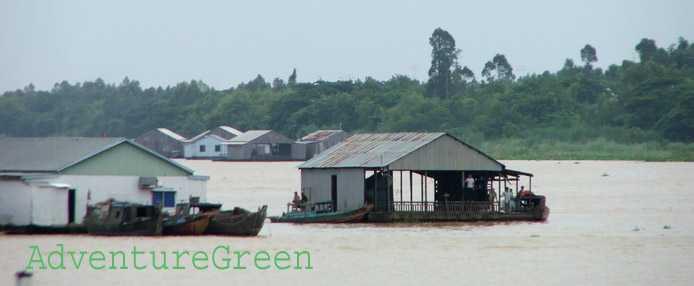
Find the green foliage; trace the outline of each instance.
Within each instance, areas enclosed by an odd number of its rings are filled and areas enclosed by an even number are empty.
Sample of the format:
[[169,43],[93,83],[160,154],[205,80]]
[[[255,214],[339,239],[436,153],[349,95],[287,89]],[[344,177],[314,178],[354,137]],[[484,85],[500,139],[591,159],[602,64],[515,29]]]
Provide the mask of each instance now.
[[[635,48],[641,55],[641,62],[624,61],[621,65],[612,65],[605,71],[577,66],[568,58],[563,68],[555,73],[534,74],[514,79],[510,65],[503,55],[497,54],[483,75],[494,80],[477,82],[469,68],[458,68],[456,44],[447,32],[437,29],[431,40],[436,49],[432,54],[432,77],[425,84],[400,74],[382,82],[369,77],[362,80],[306,83],[297,82],[295,69],[286,84],[278,78],[269,83],[261,76],[230,89],[218,91],[197,80],[179,83],[174,86],[143,89],[137,81],[126,78],[119,84],[107,84],[102,79],[72,84],[65,81],[58,83],[49,91],[38,91],[31,84],[22,90],[8,91],[0,96],[0,136],[121,136],[134,138],[158,127],[167,127],[189,138],[218,125],[230,125],[242,130],[272,129],[294,139],[318,129],[342,129],[353,132],[445,131],[495,157],[505,159],[613,159],[694,160],[694,45],[683,39],[666,50],[656,46],[654,41],[644,39]],[[587,66],[597,59],[594,48],[587,44],[580,52]],[[447,94],[442,84],[448,80],[450,85]]]

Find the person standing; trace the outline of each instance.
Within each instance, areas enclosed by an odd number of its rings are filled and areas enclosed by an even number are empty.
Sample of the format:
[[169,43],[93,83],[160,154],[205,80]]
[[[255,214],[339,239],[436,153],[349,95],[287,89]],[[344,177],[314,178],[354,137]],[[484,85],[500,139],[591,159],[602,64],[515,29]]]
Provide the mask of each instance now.
[[510,212],[510,209],[511,201],[513,198],[513,193],[510,188],[507,187],[504,193],[502,194],[503,198],[505,212]]
[[468,175],[468,177],[465,181],[465,200],[468,201],[473,201],[474,199],[474,189],[475,179],[471,176],[473,175]]
[[488,199],[490,203],[490,210],[494,211],[494,203],[496,199],[496,193],[494,188],[491,188],[489,191],[488,195]]

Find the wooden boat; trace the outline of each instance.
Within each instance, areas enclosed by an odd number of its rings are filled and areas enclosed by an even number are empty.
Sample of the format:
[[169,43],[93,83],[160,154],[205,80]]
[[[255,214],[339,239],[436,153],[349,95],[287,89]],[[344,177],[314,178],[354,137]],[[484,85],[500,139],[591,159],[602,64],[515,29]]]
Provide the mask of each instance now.
[[205,233],[208,234],[224,235],[247,236],[256,236],[263,227],[267,212],[267,206],[265,205],[259,207],[257,212],[251,212],[242,208],[237,207],[230,211],[223,211],[215,213],[212,217]]
[[147,205],[125,202],[119,202],[112,200],[107,201],[88,206],[86,215],[84,219],[84,224],[89,234],[100,235],[161,235],[163,227],[163,216],[161,203],[156,205]]
[[313,206],[310,202],[304,210],[288,212],[279,217],[270,217],[272,222],[310,223],[341,223],[358,222],[368,213],[373,209],[373,205],[368,204],[361,208],[347,211],[332,211],[332,201],[314,203]]
[[174,215],[170,216],[165,216],[163,222],[163,234],[168,235],[201,235],[207,228],[211,218],[218,212],[221,207],[221,204],[203,204],[192,202],[189,203],[181,203],[176,205],[176,211]]

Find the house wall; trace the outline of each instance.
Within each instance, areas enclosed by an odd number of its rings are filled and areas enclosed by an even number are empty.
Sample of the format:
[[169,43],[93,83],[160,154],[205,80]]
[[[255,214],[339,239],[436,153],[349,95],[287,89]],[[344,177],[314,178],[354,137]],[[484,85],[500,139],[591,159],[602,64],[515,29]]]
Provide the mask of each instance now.
[[171,158],[174,157],[183,157],[184,153],[183,142],[182,142],[155,130],[133,140],[136,141],[135,142],[149,149],[158,153],[163,156]]
[[11,180],[7,179],[0,179],[0,225],[14,224],[17,225],[28,225],[31,221],[31,196],[32,198],[31,186],[29,186],[19,179],[15,179]]
[[331,195],[332,175],[337,175],[337,210],[341,211],[346,210],[352,210],[360,208],[364,205],[364,170],[357,168],[347,168],[343,169],[301,169],[301,185],[307,196],[314,202],[332,200]]
[[[27,192],[31,192],[32,196],[31,205],[31,224],[45,226],[60,225],[64,225],[68,223],[68,198],[69,190],[66,188],[60,188],[44,186],[32,186]],[[79,216],[80,206],[76,201],[75,206],[76,210],[75,215],[75,222],[80,223],[84,214],[85,206],[81,208],[83,213]]]
[[[68,189],[75,189],[75,222],[80,223],[85,215],[87,205],[111,199],[147,204],[152,204],[152,189],[139,189],[139,176],[115,176],[63,175],[50,178],[38,179],[28,179],[26,184],[20,180],[8,182],[0,180],[0,224],[25,225],[29,224],[42,225],[65,225],[68,221]],[[158,176],[159,189],[171,190],[176,192],[176,202],[188,201],[189,196],[198,196],[202,202],[207,201],[206,192],[207,180],[186,176]],[[164,208],[165,211],[174,212],[175,208]],[[50,187],[50,185],[66,186],[60,188]]]
[[397,160],[389,165],[387,169],[394,170],[435,170],[444,171],[471,170],[501,171],[503,167],[501,164],[486,156],[480,152],[464,144],[450,136],[442,136],[435,140]]
[[[296,144],[291,140],[273,131],[265,134],[243,144],[238,144],[228,145],[227,159],[231,160],[304,160],[306,154],[299,148],[295,147]],[[261,156],[253,155],[253,150],[257,144],[279,144],[279,143],[292,145],[290,154],[281,156],[275,154],[268,156]]]
[[183,169],[177,167],[166,160],[153,155],[150,153],[129,143],[122,143],[99,154],[83,161],[60,172],[63,174],[76,175],[121,175],[154,176],[165,175],[172,176],[186,176],[190,174]]
[[[185,145],[184,156],[186,158],[214,158],[219,157],[223,155],[222,141],[217,138],[210,136],[206,136],[194,142]],[[200,151],[200,145],[206,145],[205,152]],[[215,146],[220,144],[220,151],[215,151]]]

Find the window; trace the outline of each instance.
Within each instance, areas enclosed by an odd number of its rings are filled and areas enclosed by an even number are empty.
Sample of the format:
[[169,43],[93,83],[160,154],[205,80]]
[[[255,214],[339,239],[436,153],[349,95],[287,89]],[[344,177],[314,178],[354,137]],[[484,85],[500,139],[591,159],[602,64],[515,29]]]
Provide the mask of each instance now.
[[204,145],[199,145],[199,151],[202,152],[206,152],[206,146]]
[[157,204],[161,201],[163,201],[163,206],[166,207],[175,207],[175,191],[152,191],[152,202],[155,206]]
[[221,145],[215,145],[215,152],[220,152],[221,150]]

